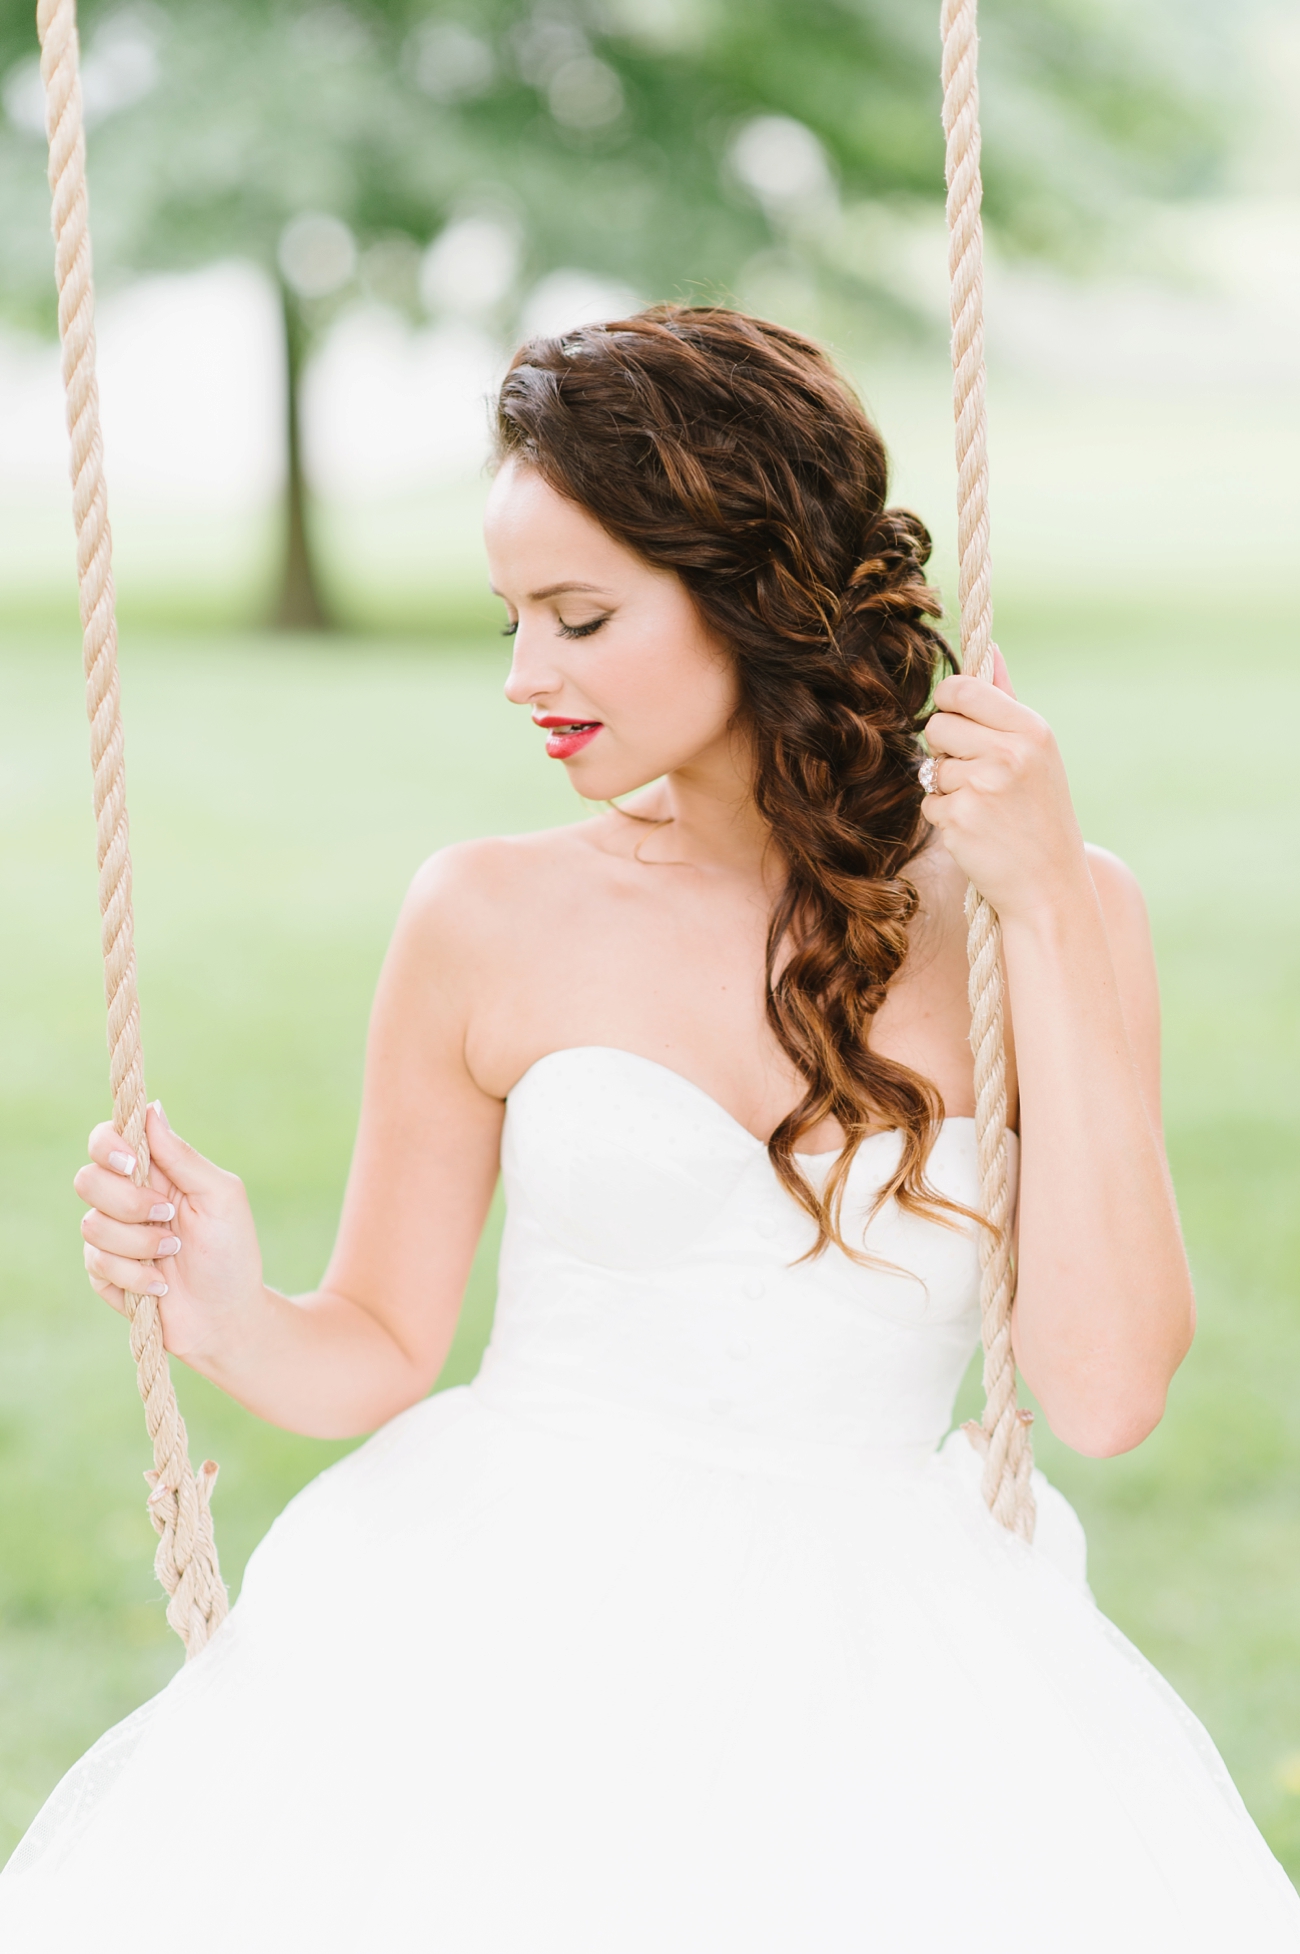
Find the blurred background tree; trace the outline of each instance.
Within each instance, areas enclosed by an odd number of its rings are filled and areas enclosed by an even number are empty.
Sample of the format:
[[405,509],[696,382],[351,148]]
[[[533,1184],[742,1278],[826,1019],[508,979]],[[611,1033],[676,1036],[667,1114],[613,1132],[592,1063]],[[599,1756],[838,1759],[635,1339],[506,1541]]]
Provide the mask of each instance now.
[[[287,504],[277,621],[311,628],[327,621],[310,547],[300,437],[300,377],[313,340],[359,292],[413,315],[451,305],[505,337],[516,325],[520,294],[546,273],[576,267],[653,296],[731,297],[740,268],[762,265],[772,286],[812,280],[830,304],[916,318],[908,235],[942,199],[936,0],[516,0],[467,0],[431,8],[410,0],[296,6],[287,0],[87,0],[82,28],[95,242],[100,283],[237,256],[255,261],[274,278],[281,298],[287,371]],[[1185,7],[1175,36],[1158,15],[1091,0],[987,0],[983,10],[986,198],[990,226],[1010,248],[1077,261],[1098,248],[1116,206],[1134,196],[1204,192],[1223,162],[1229,125],[1206,37]],[[53,329],[53,287],[41,158],[42,110],[30,0],[0,0],[0,69],[4,74],[0,160],[8,218],[0,242],[0,291],[9,318]]]

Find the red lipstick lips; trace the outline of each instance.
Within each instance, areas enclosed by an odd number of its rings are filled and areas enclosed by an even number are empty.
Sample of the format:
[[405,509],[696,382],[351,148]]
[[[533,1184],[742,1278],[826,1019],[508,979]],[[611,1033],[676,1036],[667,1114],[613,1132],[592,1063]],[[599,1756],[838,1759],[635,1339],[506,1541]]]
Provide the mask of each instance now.
[[534,717],[534,724],[549,731],[545,749],[548,756],[562,761],[574,757],[602,730],[603,721],[579,721],[559,716]]

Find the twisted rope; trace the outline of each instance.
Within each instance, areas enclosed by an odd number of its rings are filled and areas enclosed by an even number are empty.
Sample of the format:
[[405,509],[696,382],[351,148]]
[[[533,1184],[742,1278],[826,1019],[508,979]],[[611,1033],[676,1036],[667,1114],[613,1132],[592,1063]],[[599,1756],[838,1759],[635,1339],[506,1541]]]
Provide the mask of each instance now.
[[[960,634],[963,671],[989,681],[995,668],[990,583],[988,489],[983,332],[983,273],[976,0],[943,0],[941,19],[954,404],[957,461]],[[980,1230],[980,1298],[985,1408],[981,1421],[966,1428],[984,1456],[983,1495],[999,1523],[1028,1541],[1034,1534],[1034,1509],[1029,1414],[1018,1411],[1011,1322],[1013,1284],[1001,932],[996,912],[972,884],[966,896],[972,1048],[975,1062],[976,1132],[982,1207],[992,1230]]]
[[[45,95],[59,324],[70,443],[77,567],[92,767],[114,1124],[136,1157],[135,1183],[147,1181],[146,1105],[137,994],[114,595],[95,365],[94,302],[75,0],[39,0],[37,20]],[[217,1467],[209,1460],[195,1477],[165,1352],[158,1303],[154,1297],[126,1294],[130,1340],[153,1453],[148,1510],[159,1539],[154,1569],[169,1598],[166,1617],[192,1658],[228,1612],[218,1564],[209,1503]]]

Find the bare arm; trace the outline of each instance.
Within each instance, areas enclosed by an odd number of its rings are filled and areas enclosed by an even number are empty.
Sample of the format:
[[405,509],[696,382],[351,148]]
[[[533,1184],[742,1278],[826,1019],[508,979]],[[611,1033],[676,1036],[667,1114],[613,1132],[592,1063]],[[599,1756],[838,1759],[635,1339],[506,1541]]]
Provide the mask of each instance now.
[[1083,849],[1059,756],[1048,727],[1003,689],[960,678],[942,686],[930,744],[941,753],[940,793],[924,805],[954,856],[1000,910],[1019,1076],[1021,1144],[1018,1285],[1012,1331],[1017,1359],[1056,1434],[1082,1453],[1113,1454],[1138,1445],[1160,1419],[1170,1379],[1190,1344],[1195,1308],[1159,1126],[1159,1000],[1144,904],[1135,879],[1113,856]]
[[1010,919],[1003,932],[1019,1069],[1022,1149],[1017,1300],[1012,1329],[1017,1361],[1059,1437],[1083,1452],[1111,1455],[1140,1443],[1162,1416],[1169,1381],[1190,1345],[1195,1311],[1160,1128],[1158,991],[1143,898],[1133,876],[1117,859],[1091,851],[1089,886],[1031,919]]
[[91,1135],[92,1163],[77,1175],[77,1191],[93,1206],[83,1222],[87,1265],[97,1291],[120,1309],[123,1289],[166,1283],[161,1305],[167,1348],[263,1418],[321,1438],[350,1436],[372,1429],[428,1392],[449,1350],[468,1272],[497,1176],[503,1105],[476,1086],[464,1063],[464,1037],[476,957],[464,851],[451,851],[422,870],[403,910],[379,983],[371,1024],[360,1125],[337,1244],[320,1288],[292,1299],[264,1285],[255,1229],[242,1184],[173,1135],[158,1109],[150,1111],[151,1186],[137,1191],[122,1170],[121,1142],[107,1125]]

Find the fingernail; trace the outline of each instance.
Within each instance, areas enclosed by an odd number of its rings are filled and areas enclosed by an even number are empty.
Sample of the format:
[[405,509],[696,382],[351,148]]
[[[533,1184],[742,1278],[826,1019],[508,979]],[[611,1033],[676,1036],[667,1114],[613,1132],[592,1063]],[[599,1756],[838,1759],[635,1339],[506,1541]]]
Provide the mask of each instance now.
[[111,1168],[123,1175],[130,1175],[134,1170],[136,1163],[134,1155],[119,1151],[112,1151],[109,1156],[109,1164]]
[[181,1245],[180,1239],[173,1236],[167,1236],[160,1239],[156,1246],[155,1255],[172,1255],[180,1251]]
[[151,1102],[153,1110],[164,1127],[170,1133],[171,1127],[160,1099]]
[[166,1222],[173,1219],[176,1211],[173,1204],[167,1202],[155,1204],[149,1211],[148,1220],[152,1222]]
[[145,1292],[152,1296],[161,1298],[168,1293],[168,1285],[164,1282],[158,1281],[151,1284]]

